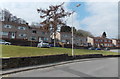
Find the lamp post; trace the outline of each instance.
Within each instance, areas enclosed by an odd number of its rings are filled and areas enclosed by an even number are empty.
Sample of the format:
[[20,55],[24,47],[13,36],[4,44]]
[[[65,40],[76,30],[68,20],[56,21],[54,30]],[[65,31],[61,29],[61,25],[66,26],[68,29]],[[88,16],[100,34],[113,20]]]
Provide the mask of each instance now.
[[73,32],[73,16],[74,10],[72,13],[72,56],[74,56],[74,49],[73,51],[74,47],[74,43]]
[[[74,33],[73,22],[73,13],[76,11],[73,11],[72,14],[72,56],[74,56],[74,34],[73,31]],[[78,4],[78,5],[75,6],[78,7],[82,4]]]

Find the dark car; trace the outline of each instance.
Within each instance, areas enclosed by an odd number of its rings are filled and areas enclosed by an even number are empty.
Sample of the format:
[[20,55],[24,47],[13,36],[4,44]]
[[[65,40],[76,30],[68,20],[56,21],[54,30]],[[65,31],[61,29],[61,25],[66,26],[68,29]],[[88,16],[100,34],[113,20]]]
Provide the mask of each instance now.
[[101,50],[101,48],[97,48],[94,50]]
[[50,47],[54,47],[54,44],[50,44],[49,43]]
[[91,47],[87,49],[91,50],[95,50],[95,48],[93,47]]

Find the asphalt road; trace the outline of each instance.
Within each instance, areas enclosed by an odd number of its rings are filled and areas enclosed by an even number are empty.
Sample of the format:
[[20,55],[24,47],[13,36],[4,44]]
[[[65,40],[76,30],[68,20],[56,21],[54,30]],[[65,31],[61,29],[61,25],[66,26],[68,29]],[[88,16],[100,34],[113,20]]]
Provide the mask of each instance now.
[[37,69],[26,71],[21,72],[13,74],[7,75],[10,77],[118,77],[118,58],[100,58],[102,59],[97,59],[90,61],[77,62],[73,63],[66,64],[52,67],[40,69]]
[[120,53],[120,49],[113,49],[115,50],[111,50],[109,51],[116,52]]

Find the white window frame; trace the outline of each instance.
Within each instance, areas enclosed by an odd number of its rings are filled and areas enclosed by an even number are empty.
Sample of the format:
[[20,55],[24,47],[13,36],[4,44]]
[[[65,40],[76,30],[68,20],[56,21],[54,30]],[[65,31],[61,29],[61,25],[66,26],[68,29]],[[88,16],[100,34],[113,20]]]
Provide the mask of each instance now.
[[26,37],[28,35],[24,34],[19,34],[20,37]]
[[12,25],[6,25],[8,24],[4,25],[5,28],[12,28]]
[[21,30],[26,30],[26,27],[19,26],[18,29]]

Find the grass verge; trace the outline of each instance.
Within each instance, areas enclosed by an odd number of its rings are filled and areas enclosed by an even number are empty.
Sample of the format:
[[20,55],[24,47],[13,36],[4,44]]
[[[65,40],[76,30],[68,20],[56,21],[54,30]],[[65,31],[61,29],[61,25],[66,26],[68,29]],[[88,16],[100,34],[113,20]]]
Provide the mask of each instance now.
[[[20,46],[6,45],[0,45],[0,46],[2,49],[2,57],[23,57],[34,56],[38,56],[51,55],[62,54],[66,54],[71,55],[72,51],[70,48],[64,48],[58,47],[44,48],[30,47]],[[74,54],[77,55],[93,54],[97,54],[110,55],[118,55],[118,53],[108,51],[98,50],[94,50],[80,49],[74,49]]]

